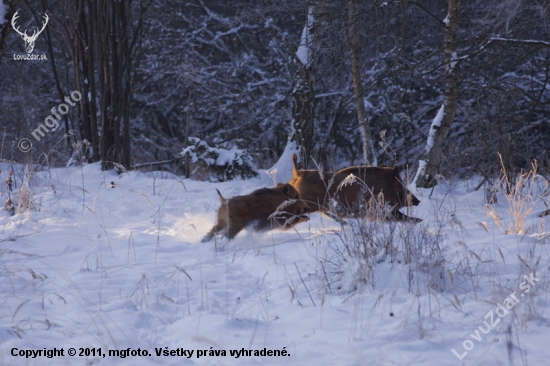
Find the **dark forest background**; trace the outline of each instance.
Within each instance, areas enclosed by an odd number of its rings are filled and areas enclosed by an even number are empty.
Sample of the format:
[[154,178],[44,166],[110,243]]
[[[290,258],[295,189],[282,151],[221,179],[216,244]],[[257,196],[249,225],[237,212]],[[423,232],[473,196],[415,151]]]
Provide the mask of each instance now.
[[[415,167],[425,148],[429,128],[443,101],[445,84],[444,35],[448,2],[439,0],[362,1],[344,0],[294,1],[279,0],[99,1],[3,0],[12,13],[19,9],[18,24],[30,31],[40,27],[45,11],[50,20],[36,42],[34,54],[47,54],[48,61],[15,61],[12,54],[25,54],[22,38],[10,28],[0,45],[0,132],[2,136],[2,158],[23,163],[47,160],[48,166],[64,166],[72,156],[90,162],[103,160],[104,168],[116,167],[169,170],[182,175],[189,169],[180,153],[196,136],[211,146],[246,149],[257,167],[264,170],[274,165],[282,153],[296,122],[293,111],[297,72],[296,54],[310,9],[315,20],[311,28],[314,42],[309,45],[313,62],[310,69],[312,125],[308,167],[314,167],[314,161],[330,170],[363,162],[362,139],[357,117],[350,60],[349,24],[356,26],[357,47],[366,116],[378,164]],[[534,158],[542,171],[550,170],[550,57],[550,0],[462,0],[457,45],[457,59],[460,66],[459,97],[456,114],[443,148],[440,172],[444,177],[498,176],[503,162],[511,172],[530,167]],[[68,112],[59,129],[34,142],[32,152],[24,153],[17,148],[18,141],[29,134],[74,90],[81,91],[84,100]],[[353,20],[349,11],[351,2],[355,7]]]

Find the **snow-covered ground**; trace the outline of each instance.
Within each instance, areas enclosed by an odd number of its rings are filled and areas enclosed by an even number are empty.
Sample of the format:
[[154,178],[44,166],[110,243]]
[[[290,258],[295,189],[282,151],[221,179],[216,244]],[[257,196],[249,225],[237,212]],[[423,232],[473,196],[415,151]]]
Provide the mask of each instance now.
[[[550,326],[549,225],[539,216],[549,202],[544,180],[537,177],[530,197],[527,188],[510,204],[503,193],[497,194],[498,203],[486,207],[482,190],[474,191],[477,181],[453,182],[417,192],[422,203],[409,214],[425,220],[417,225],[350,221],[347,227],[317,213],[293,230],[258,233],[243,230],[233,242],[219,237],[206,244],[200,241],[214,223],[219,203],[215,187],[227,198],[272,185],[264,171],[258,179],[213,184],[182,179],[164,172],[138,173],[102,172],[98,164],[44,171],[30,175],[22,166],[1,165],[0,191],[2,203],[8,199],[7,172],[15,170],[12,197],[21,212],[12,216],[4,208],[0,213],[0,365],[486,365],[548,365]],[[64,357],[24,358],[25,350],[63,349]],[[149,356],[109,356],[109,350],[147,351]],[[28,200],[20,199],[21,182],[31,175]],[[183,356],[157,356],[157,351],[178,350]],[[265,349],[279,352],[286,356],[253,355]],[[511,229],[514,217],[527,219]],[[77,356],[68,356],[70,347],[77,351]],[[357,234],[361,223],[365,225],[362,236]],[[363,260],[352,252],[361,251]],[[242,349],[253,351],[249,357]]]

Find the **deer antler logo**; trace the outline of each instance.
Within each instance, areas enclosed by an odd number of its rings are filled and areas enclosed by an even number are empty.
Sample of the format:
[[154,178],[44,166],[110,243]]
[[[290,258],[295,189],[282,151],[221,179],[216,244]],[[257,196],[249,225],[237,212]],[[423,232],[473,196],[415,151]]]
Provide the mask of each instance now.
[[18,17],[18,12],[17,10],[12,19],[11,23],[13,28],[17,33],[21,35],[22,39],[24,40],[27,53],[32,53],[34,48],[35,42],[38,36],[45,28],[48,22],[49,18],[45,12],[44,16],[45,22],[44,21],[42,28],[38,31],[35,29],[31,37],[26,33],[27,29],[23,32],[19,31],[19,27],[16,27],[15,22]]

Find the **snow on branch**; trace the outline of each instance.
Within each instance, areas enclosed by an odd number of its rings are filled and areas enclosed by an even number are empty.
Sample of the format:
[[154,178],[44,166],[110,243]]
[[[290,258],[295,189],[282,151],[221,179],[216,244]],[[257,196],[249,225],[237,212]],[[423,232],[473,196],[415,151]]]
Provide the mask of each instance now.
[[478,51],[459,57],[454,56],[453,63],[456,64],[456,62],[472,58],[476,54],[483,51],[486,48],[493,43],[499,42],[502,43],[507,43],[521,45],[526,45],[537,46],[545,48],[550,48],[550,42],[546,41],[538,40],[530,40],[514,39],[498,37],[491,37],[485,44],[480,47]]
[[222,182],[237,179],[249,179],[258,176],[257,170],[250,155],[244,150],[234,147],[230,149],[224,145],[212,147],[202,140],[196,137],[189,137],[189,146],[184,149],[181,153],[182,157],[188,154],[192,163],[200,165],[207,168],[210,173],[209,178],[212,181]]
[[517,44],[534,45],[544,47],[550,47],[550,42],[546,41],[536,40],[529,40],[513,39],[497,37],[492,37],[487,43],[486,45],[482,47],[482,49],[486,47],[492,43],[495,42],[513,43]]
[[310,66],[312,61],[312,53],[311,48],[313,44],[313,27],[314,23],[313,8],[309,7],[307,23],[304,27],[301,38],[300,44],[296,53],[296,55],[301,62],[306,68]]

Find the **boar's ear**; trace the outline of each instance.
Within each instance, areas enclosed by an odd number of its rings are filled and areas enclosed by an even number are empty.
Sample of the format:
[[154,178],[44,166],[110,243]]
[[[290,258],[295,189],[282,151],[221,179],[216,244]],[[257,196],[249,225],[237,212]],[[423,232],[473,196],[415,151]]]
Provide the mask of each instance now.
[[407,197],[410,198],[410,201],[413,206],[418,206],[420,202],[419,200],[414,194],[410,193],[411,194]]
[[293,174],[298,177],[299,173],[297,162],[297,156],[294,152],[292,156],[293,166]]
[[286,195],[290,195],[291,192],[290,191],[289,184],[285,184],[283,189],[283,193]]
[[296,192],[293,186],[287,183],[286,185],[285,183],[283,190],[284,194],[290,197],[294,196]]
[[398,200],[401,206],[406,206],[406,197],[402,192],[398,191],[397,190],[397,194]]
[[398,167],[395,164],[392,169],[393,170],[393,174],[397,181],[400,182],[400,185],[403,185],[399,171]]

